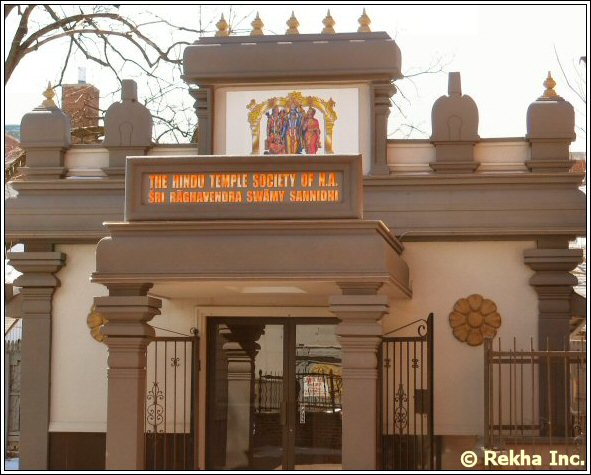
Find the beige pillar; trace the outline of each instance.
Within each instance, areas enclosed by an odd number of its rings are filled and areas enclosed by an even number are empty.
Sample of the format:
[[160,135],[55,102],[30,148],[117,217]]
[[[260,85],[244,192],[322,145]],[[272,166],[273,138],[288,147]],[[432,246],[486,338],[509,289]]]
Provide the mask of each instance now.
[[220,332],[226,340],[223,348],[227,361],[227,423],[226,468],[246,468],[251,465],[253,428],[253,413],[255,370],[255,358],[261,346],[256,342],[263,332],[264,327],[260,325],[230,325]]
[[530,280],[530,284],[537,291],[539,303],[538,338],[540,349],[545,349],[547,343],[550,350],[563,350],[565,342],[568,342],[570,332],[571,298],[573,291],[573,287],[577,285],[577,279],[571,272],[583,259],[583,249],[570,249],[568,239],[552,238],[545,238],[537,240],[537,248],[524,250],[524,261],[535,273]]
[[[536,272],[530,279],[530,285],[534,287],[538,295],[538,345],[540,350],[550,350],[559,351],[568,349],[570,332],[571,300],[573,293],[573,286],[577,285],[577,279],[571,272],[583,259],[583,249],[570,249],[568,239],[546,237],[537,240],[537,248],[524,250],[524,263]],[[542,429],[544,433],[560,436],[565,433],[565,425],[569,422],[564,418],[569,409],[564,406],[569,402],[556,396],[551,408],[548,403],[548,397],[540,397],[540,409],[541,418],[549,422]],[[559,361],[553,362],[548,369],[545,361],[540,361],[539,391],[541,395],[547,395],[549,390],[556,394],[564,394],[567,389],[565,385],[565,369]]]
[[197,140],[199,155],[209,155],[213,154],[212,124],[213,110],[213,88],[206,86],[202,86],[197,89],[190,89],[189,92],[195,100],[194,105],[198,121]]
[[65,254],[58,252],[11,252],[7,254],[9,264],[22,273],[15,281],[14,285],[22,288],[22,347],[20,413],[20,470],[47,470],[49,461],[48,452],[49,443],[50,389],[52,296],[60,281],[54,275],[65,263]]
[[337,326],[337,336],[342,347],[343,383],[342,408],[342,470],[375,470],[377,466],[377,434],[378,430],[377,411],[378,364],[377,351],[383,331],[381,324],[377,321],[388,311],[388,297],[375,294],[381,284],[365,286],[361,284],[355,286],[341,285],[345,295],[330,297],[330,309],[341,321]]
[[96,297],[95,302],[97,312],[103,314],[108,322],[104,325],[102,332],[106,337],[105,342],[108,347],[108,386],[106,452],[106,470],[136,470],[145,468],[145,445],[144,432],[146,377],[146,348],[150,340],[154,335],[154,330],[147,322],[160,313],[161,300],[145,295],[152,284],[142,284],[135,286],[114,286],[108,285],[110,293],[109,297]]
[[371,85],[371,101],[372,113],[371,117],[373,140],[371,145],[372,157],[370,175],[389,175],[389,168],[387,162],[387,141],[388,137],[387,132],[388,122],[388,118],[390,114],[391,98],[396,93],[396,87],[389,81],[383,82],[373,82]]

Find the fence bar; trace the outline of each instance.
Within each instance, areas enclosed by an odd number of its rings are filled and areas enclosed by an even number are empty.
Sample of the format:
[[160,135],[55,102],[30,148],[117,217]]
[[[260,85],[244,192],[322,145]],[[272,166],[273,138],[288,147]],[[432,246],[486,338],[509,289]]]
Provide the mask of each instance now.
[[[535,372],[534,361],[533,350],[534,352],[533,345],[533,336],[530,339],[530,350],[532,355],[531,358],[531,392],[532,396],[531,403],[531,412],[532,420],[531,418],[532,424],[535,420],[535,385],[534,387],[535,379]],[[535,434],[532,433],[532,447],[535,443]],[[539,415],[539,408],[538,413]],[[538,378],[539,381],[539,375]]]
[[[157,460],[157,444],[157,434],[158,430],[157,426],[158,416],[157,408],[158,390],[158,386],[156,386],[158,379],[158,341],[155,341],[154,344],[154,405],[154,427],[152,436],[153,456],[154,458],[153,465],[155,469],[157,466],[156,462]],[[166,376],[165,381],[166,383]]]
[[409,357],[409,341],[405,342],[406,350],[406,386],[407,390],[406,405],[407,409],[406,416],[406,467],[408,468],[410,465],[410,415],[410,403],[411,399],[410,388],[410,375],[411,367]]
[[428,342],[427,349],[428,371],[427,375],[428,379],[428,411],[429,445],[429,463],[428,468],[431,470],[435,469],[434,464],[434,328],[433,313],[428,315],[427,324],[427,336]]
[[186,400],[187,396],[186,391],[186,386],[187,366],[186,368],[187,360],[187,343],[185,340],[183,343],[183,354],[185,365],[183,381],[183,442],[183,469],[186,470],[186,433],[187,435],[186,426]]
[[[413,366],[412,364],[413,372],[413,396],[415,397],[414,401],[413,426],[413,458],[415,462],[415,466],[417,466],[417,438],[416,434],[417,426],[417,403],[416,399],[417,391],[417,381],[416,381],[418,369],[422,370],[422,366],[423,362],[421,362],[421,366],[418,366],[418,362],[416,352],[416,341],[413,341]],[[423,404],[423,394],[421,391],[421,407]]]
[[512,428],[513,422],[512,418],[513,414],[513,368],[514,364],[513,357],[514,356],[510,351],[509,364],[509,425],[510,429],[509,430],[509,436],[512,437]]
[[[424,466],[425,455],[424,452],[424,442],[425,438],[424,429],[424,417],[421,413],[420,422],[420,442],[421,464],[421,468],[425,467]],[[423,344],[423,340],[420,340],[420,346],[421,360],[423,363],[425,362],[424,357]],[[424,390],[424,381],[423,374],[421,374],[421,386]]]
[[191,367],[192,371],[191,384],[191,398],[192,403],[191,414],[192,422],[193,468],[195,470],[199,469],[199,446],[198,442],[199,438],[199,385],[199,372],[200,368],[199,359],[199,335],[194,328],[194,332],[192,342],[192,348]]
[[[164,340],[164,368],[164,407],[163,422],[164,426],[163,455],[163,467],[167,467],[168,451],[168,431],[167,425],[168,421],[167,400],[168,392],[167,388],[168,372],[167,364],[168,354],[168,341]],[[156,344],[157,346],[159,342],[157,340]],[[174,429],[173,432],[174,435]]]
[[[552,445],[553,420],[552,401],[552,392],[550,384],[551,378],[551,371],[550,358],[551,357],[547,356],[546,363],[546,389],[548,397],[548,407],[547,412],[548,422],[550,441],[550,445]],[[549,351],[549,339],[547,336],[546,343],[546,347]]]
[[489,397],[490,385],[490,373],[489,356],[491,340],[490,338],[485,338],[484,343],[484,432],[484,448],[490,448],[490,409],[489,405],[490,401]]
[[[569,394],[569,382],[568,359],[565,354],[563,362],[563,371],[564,393],[564,437],[568,442],[569,418],[570,401]],[[567,443],[567,454],[571,455],[570,454],[570,443]],[[566,353],[566,342],[563,338],[563,349]]]
[[[498,422],[499,428],[502,424],[502,369],[502,365],[498,365]],[[498,436],[499,445],[500,447],[501,433],[499,429]],[[501,349],[501,340],[499,337],[498,344],[499,352]]]

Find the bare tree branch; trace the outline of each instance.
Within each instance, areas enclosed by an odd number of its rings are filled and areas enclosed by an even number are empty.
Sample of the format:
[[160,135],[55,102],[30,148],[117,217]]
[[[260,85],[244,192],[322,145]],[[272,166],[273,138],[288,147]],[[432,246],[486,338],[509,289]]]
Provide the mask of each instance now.
[[11,47],[5,61],[5,85],[22,57],[19,56],[20,48],[20,44],[22,40],[28,32],[28,20],[35,6],[28,6],[21,16],[20,22],[12,42],[11,43]]
[[4,18],[6,19],[10,13],[17,5],[10,5],[10,4],[4,6]]
[[586,104],[586,96],[582,95],[580,90],[572,85],[569,80],[567,74],[566,74],[561,62],[560,58],[557,52],[556,46],[554,46],[555,57],[556,57],[558,63],[563,76],[570,90],[585,104]]

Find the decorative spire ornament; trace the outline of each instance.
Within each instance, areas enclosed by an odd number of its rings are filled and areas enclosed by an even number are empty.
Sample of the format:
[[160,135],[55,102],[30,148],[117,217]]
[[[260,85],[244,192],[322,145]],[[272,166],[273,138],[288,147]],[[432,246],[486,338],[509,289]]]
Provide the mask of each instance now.
[[225,19],[223,13],[222,13],[219,21],[216,23],[217,31],[215,35],[217,37],[225,37],[229,36],[228,24]]
[[41,107],[46,108],[57,108],[57,106],[54,101],[53,98],[55,97],[55,93],[52,87],[50,82],[49,81],[46,89],[42,94],[45,98],[46,99],[42,102]]
[[555,81],[552,77],[550,71],[548,71],[548,75],[543,84],[545,88],[543,95],[538,98],[538,101],[556,101],[565,100],[560,96],[558,95],[554,89],[556,85]]
[[293,10],[291,16],[286,23],[288,27],[288,31],[287,29],[286,34],[287,35],[299,34],[298,25],[299,27],[299,22],[295,16],[294,12]]
[[365,9],[364,7],[362,15],[359,17],[358,22],[360,26],[359,27],[357,31],[360,33],[366,33],[371,32],[371,30],[369,26],[371,22],[371,20],[367,14]]
[[264,33],[262,29],[264,27],[264,23],[262,21],[259,16],[259,15],[258,11],[255,18],[251,23],[252,29],[250,35],[251,36],[260,36],[264,35]]
[[324,26],[323,31],[322,29],[322,34],[335,34],[334,26],[336,22],[335,21],[331,15],[329,10],[328,9],[326,17],[324,18],[322,22]]

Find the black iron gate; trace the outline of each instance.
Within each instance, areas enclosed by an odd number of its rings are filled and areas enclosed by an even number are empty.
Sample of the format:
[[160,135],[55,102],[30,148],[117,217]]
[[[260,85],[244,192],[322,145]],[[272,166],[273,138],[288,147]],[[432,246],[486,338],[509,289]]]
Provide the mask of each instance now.
[[433,313],[426,320],[420,319],[387,333],[383,338],[379,353],[381,392],[380,417],[381,465],[382,470],[432,470],[436,468],[434,440],[433,407]]
[[147,352],[147,380],[145,406],[145,436],[146,440],[145,463],[147,470],[191,470],[198,469],[198,401],[199,337],[192,328],[193,336],[157,337],[149,344]]

